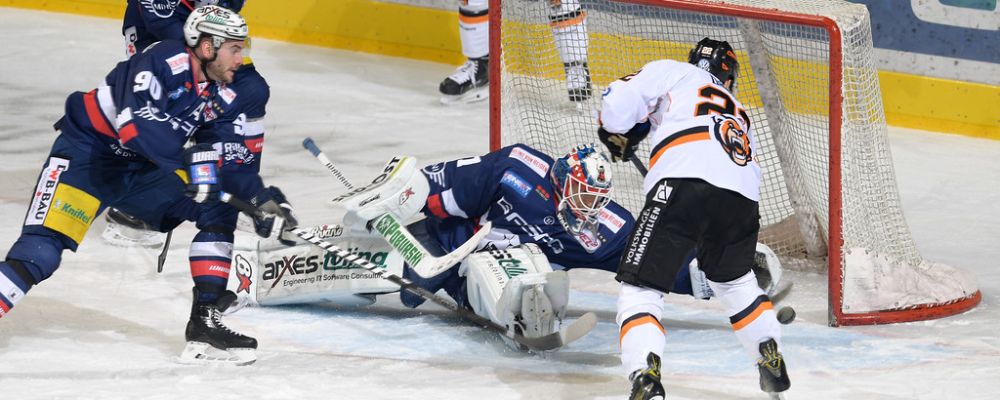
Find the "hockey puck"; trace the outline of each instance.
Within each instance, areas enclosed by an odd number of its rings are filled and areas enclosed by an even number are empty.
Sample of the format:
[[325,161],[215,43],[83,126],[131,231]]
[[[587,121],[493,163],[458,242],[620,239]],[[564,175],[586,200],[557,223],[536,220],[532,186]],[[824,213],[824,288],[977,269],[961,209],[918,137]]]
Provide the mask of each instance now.
[[781,308],[777,313],[777,319],[780,323],[785,325],[789,324],[795,320],[796,314],[793,308],[789,306]]

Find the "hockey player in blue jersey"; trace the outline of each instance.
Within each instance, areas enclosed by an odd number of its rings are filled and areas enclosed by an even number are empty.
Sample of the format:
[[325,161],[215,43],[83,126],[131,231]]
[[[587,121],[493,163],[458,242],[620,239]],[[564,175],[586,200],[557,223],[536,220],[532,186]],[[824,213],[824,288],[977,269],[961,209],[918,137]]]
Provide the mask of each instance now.
[[[209,203],[218,198],[220,186],[215,170],[219,161],[218,151],[210,147],[196,146],[184,151],[183,146],[198,128],[217,119],[220,109],[224,109],[225,84],[230,83],[242,61],[242,51],[248,28],[239,14],[223,8],[210,6],[196,9],[186,20],[184,41],[166,40],[119,64],[109,73],[102,86],[88,93],[77,92],[68,97],[65,116],[55,125],[60,132],[44,166],[19,238],[0,265],[0,316],[8,312],[31,288],[47,278],[59,267],[62,250],[76,251],[94,218],[107,206],[122,207],[156,226],[172,224],[165,215],[186,213],[176,209],[175,192],[185,192],[197,201]],[[221,324],[219,305],[212,303],[197,304],[191,323],[233,349],[255,349],[257,340],[233,332]],[[185,167],[189,179],[186,187],[175,171]]]
[[[254,67],[245,49],[244,64],[236,71],[233,82],[219,91],[215,109],[216,119],[200,128],[194,135],[195,143],[211,145],[222,155],[222,163],[219,169],[223,190],[281,216],[290,226],[296,224],[282,192],[274,187],[265,187],[259,174],[264,132],[263,118],[269,95],[268,84]],[[177,191],[174,196],[179,204],[165,217],[175,224],[157,226],[149,222],[150,215],[138,219],[129,207],[110,208],[104,238],[118,244],[125,244],[130,233],[145,229],[168,231],[183,219],[194,221],[199,231],[190,245],[189,260],[194,286],[192,321],[197,321],[198,304],[214,303],[224,310],[235,297],[234,293],[225,291],[231,268],[233,243],[238,211],[230,205],[221,203],[199,208]],[[122,31],[127,41],[126,50],[142,49],[159,40],[176,38],[183,34],[182,25],[193,7],[209,3],[240,11],[244,2],[239,0],[159,2],[144,0],[128,0]],[[220,354],[206,347],[206,343],[225,351],[226,344],[215,340],[191,322],[187,331],[188,345],[180,359],[189,362],[227,362],[234,359],[225,353]],[[280,232],[281,228],[270,221],[256,221],[258,233],[267,237],[272,231]],[[237,361],[244,364],[250,354],[243,354]],[[146,230],[140,237],[150,237]]]
[[[631,215],[619,205],[611,201],[612,174],[608,160],[591,146],[582,146],[555,160],[543,153],[525,145],[513,145],[487,154],[428,166],[420,170],[413,166],[394,168],[387,182],[373,190],[355,194],[345,201],[345,227],[363,227],[378,216],[389,213],[403,222],[420,213],[425,219],[410,225],[409,230],[435,256],[453,251],[472,237],[475,232],[489,223],[488,233],[478,244],[478,252],[460,264],[428,275],[407,265],[402,276],[433,293],[443,288],[458,304],[526,336],[539,337],[554,333],[564,316],[568,299],[568,280],[565,269],[594,268],[615,271],[626,236],[633,223]],[[404,291],[399,294],[404,305],[415,308],[425,299]],[[504,259],[493,262],[490,257]]]

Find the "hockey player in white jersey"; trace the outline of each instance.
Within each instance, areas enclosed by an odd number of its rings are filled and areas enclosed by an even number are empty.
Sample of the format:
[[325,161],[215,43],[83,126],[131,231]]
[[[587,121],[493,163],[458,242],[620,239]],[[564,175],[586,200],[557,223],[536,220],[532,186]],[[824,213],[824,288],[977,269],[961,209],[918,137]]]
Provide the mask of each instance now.
[[769,298],[758,286],[751,267],[759,228],[758,212],[760,169],[753,150],[757,148],[750,120],[741,103],[733,96],[739,65],[732,47],[726,42],[705,38],[690,52],[687,64],[667,59],[648,63],[638,72],[611,83],[604,93],[598,134],[618,161],[632,158],[638,144],[652,130],[652,151],[644,187],[646,202],[628,242],[616,278],[622,283],[617,307],[623,366],[632,383],[631,399],[663,399],[659,367],[664,347],[664,331],[660,323],[663,311],[663,294],[669,290],[679,269],[684,268],[685,256],[693,249],[715,295],[725,304],[736,336],[759,368],[761,389],[776,398],[791,386],[780,348],[781,331]]
[[[440,84],[441,102],[445,104],[477,102],[488,98],[489,70],[489,19],[488,0],[460,0],[459,11],[459,29],[463,55],[469,59]],[[584,101],[590,98],[592,89],[590,75],[587,63],[587,51],[588,41],[586,23],[586,12],[581,9],[580,0],[543,0],[549,3],[549,22],[557,50],[564,67],[566,84],[569,100],[576,102]]]

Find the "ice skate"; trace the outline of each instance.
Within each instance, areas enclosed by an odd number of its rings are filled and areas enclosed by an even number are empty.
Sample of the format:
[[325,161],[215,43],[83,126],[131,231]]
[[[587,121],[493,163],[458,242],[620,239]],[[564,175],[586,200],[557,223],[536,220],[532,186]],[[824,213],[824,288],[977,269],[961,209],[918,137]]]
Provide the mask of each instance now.
[[234,332],[221,322],[222,313],[236,298],[235,294],[226,290],[215,303],[198,303],[198,290],[195,288],[191,315],[185,331],[187,345],[180,357],[180,362],[190,364],[215,364],[248,365],[256,362],[256,353],[257,343],[256,339]]
[[480,58],[470,58],[451,75],[441,82],[439,89],[442,95],[440,100],[442,104],[451,105],[449,104],[470,103],[480,101],[487,99],[489,95],[488,85],[489,81],[489,60],[487,56]]
[[663,400],[665,397],[665,392],[660,380],[660,357],[653,353],[649,353],[647,357],[647,368],[635,371],[629,376],[633,386],[628,400]]
[[777,343],[773,338],[759,344],[759,349],[761,357],[757,362],[760,378],[760,384],[761,390],[771,395],[771,399],[781,399],[782,397],[780,393],[788,390],[790,386],[790,382],[783,357],[777,348]]
[[573,62],[564,64],[566,75],[566,81],[569,100],[573,102],[582,102],[590,99],[592,95],[592,87],[590,74],[587,62]]

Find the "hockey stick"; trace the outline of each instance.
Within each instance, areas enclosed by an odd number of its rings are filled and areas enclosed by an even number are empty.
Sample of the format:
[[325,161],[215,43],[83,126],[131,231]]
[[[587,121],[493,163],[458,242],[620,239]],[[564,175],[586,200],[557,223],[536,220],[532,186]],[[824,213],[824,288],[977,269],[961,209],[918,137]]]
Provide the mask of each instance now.
[[157,273],[162,273],[163,268],[167,255],[173,231],[168,231],[161,251],[158,256],[157,263]]
[[[787,325],[794,321],[796,314],[795,310],[790,306],[784,306],[776,311],[776,317],[779,323]],[[784,287],[771,298],[773,304],[777,305],[790,292],[792,284],[789,284]],[[637,157],[633,156],[630,160],[635,168],[639,171],[641,175],[645,178],[648,173],[647,169]]]
[[321,163],[349,190],[353,190],[354,186],[349,181],[336,167],[322,151],[316,145],[312,138],[307,137],[302,143],[303,147],[311,153]]

